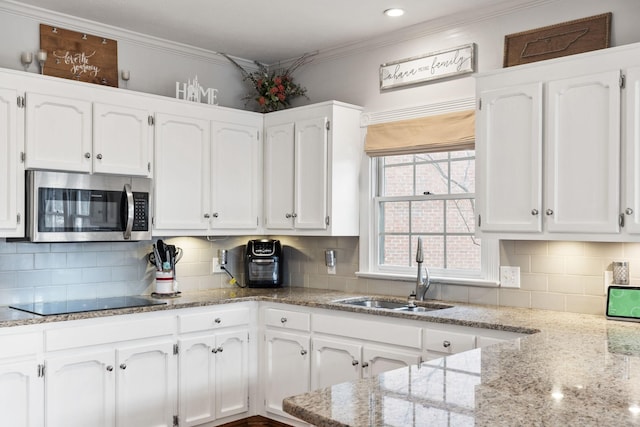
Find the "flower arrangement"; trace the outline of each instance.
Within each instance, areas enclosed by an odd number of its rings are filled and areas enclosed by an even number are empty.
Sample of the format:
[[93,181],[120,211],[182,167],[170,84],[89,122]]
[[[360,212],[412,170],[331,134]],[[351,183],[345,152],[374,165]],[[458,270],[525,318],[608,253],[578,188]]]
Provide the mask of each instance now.
[[261,112],[265,113],[284,109],[290,106],[291,99],[297,97],[302,96],[306,97],[306,88],[294,83],[292,75],[295,70],[306,63],[310,55],[307,54],[297,59],[287,68],[280,68],[270,71],[267,66],[257,61],[253,61],[258,66],[258,71],[248,72],[234,60],[226,54],[222,54],[242,72],[243,80],[249,81],[255,90],[256,94],[249,94],[243,98],[247,103],[253,99],[257,102]]

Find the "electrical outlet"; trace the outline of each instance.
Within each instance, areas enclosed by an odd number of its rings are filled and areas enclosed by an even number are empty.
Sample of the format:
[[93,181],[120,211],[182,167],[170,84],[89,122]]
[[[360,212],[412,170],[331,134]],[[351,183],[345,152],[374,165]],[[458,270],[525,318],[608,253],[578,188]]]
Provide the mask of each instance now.
[[212,274],[223,273],[224,273],[219,263],[219,259],[218,257],[214,257],[212,260]]
[[516,288],[520,288],[520,267],[502,266],[500,268],[500,283],[502,287]]

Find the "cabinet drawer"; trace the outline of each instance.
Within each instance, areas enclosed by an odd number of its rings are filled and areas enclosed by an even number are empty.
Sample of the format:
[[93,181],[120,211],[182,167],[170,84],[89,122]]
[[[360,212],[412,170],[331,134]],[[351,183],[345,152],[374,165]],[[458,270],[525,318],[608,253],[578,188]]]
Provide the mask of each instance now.
[[454,354],[470,350],[475,348],[476,336],[469,334],[429,329],[425,329],[425,349],[445,354]]
[[416,326],[386,323],[367,319],[348,318],[337,316],[314,314],[313,321],[313,331],[315,332],[335,335],[339,336],[379,342],[391,345],[396,345],[421,349],[422,347],[422,329]]
[[45,331],[45,351],[52,351],[125,341],[175,334],[175,317],[168,315],[164,316],[138,320],[116,321],[106,318],[96,320],[98,324],[75,326],[68,326]]
[[33,355],[37,353],[39,348],[39,344],[41,341],[41,333],[26,333],[24,334],[16,334],[0,336],[0,359],[21,356]]
[[310,331],[310,314],[301,312],[269,308],[265,310],[265,322],[266,326],[282,328],[283,329],[292,329],[304,331]]
[[184,333],[222,328],[241,325],[246,325],[250,323],[250,310],[247,306],[242,308],[226,309],[215,309],[208,312],[200,313],[179,315],[179,333]]

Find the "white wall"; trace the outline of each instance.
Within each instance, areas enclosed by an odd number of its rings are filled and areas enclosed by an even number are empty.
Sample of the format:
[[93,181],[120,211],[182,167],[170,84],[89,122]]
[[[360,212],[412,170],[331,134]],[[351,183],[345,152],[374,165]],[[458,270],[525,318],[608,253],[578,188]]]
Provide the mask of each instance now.
[[402,33],[390,35],[396,40],[392,44],[388,38],[322,53],[296,74],[297,80],[307,88],[311,103],[334,99],[363,106],[367,112],[392,110],[409,106],[418,106],[450,100],[473,97],[475,88],[473,77],[465,77],[383,92],[379,90],[379,68],[381,64],[470,43],[477,43],[477,71],[482,72],[502,67],[505,35],[608,12],[613,12],[611,46],[640,42],[640,27],[637,22],[640,17],[640,0],[546,0],[537,2],[538,6],[518,10],[508,15],[478,12],[453,19],[425,24]]

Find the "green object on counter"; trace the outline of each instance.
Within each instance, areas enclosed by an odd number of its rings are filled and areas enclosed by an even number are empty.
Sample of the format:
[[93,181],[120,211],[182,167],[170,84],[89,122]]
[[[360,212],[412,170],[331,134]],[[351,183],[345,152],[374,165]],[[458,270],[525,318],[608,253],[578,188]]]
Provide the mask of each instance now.
[[609,319],[627,320],[640,321],[640,287],[618,286],[610,286],[608,289],[607,304],[607,309],[606,314]]

